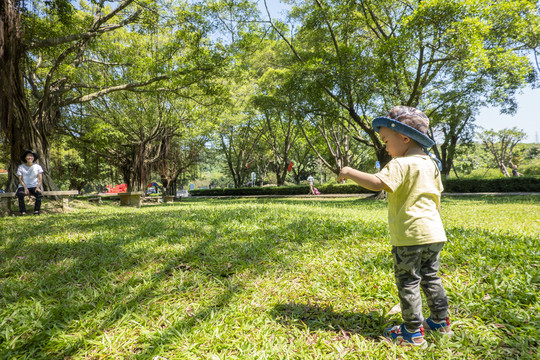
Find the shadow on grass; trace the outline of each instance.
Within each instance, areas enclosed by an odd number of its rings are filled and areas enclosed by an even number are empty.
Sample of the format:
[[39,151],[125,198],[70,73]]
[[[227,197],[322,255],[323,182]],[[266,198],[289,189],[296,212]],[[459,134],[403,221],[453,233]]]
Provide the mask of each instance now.
[[[95,212],[88,218],[74,213],[60,216],[45,216],[34,221],[28,229],[22,219],[11,224],[4,219],[0,244],[0,307],[14,309],[20,305],[41,301],[47,307],[42,316],[30,319],[25,334],[17,333],[19,340],[13,348],[8,345],[9,335],[0,336],[0,358],[16,357],[57,359],[76,356],[91,343],[99,342],[104,333],[113,332],[119,322],[138,316],[153,318],[144,312],[163,291],[181,282],[182,274],[194,274],[202,280],[192,289],[185,290],[201,308],[173,321],[166,327],[137,339],[137,348],[132,349],[132,356],[144,359],[156,354],[159,349],[175,346],[174,341],[181,334],[190,332],[204,320],[228,307],[235,295],[245,291],[242,286],[258,276],[286,268],[302,250],[317,251],[333,243],[320,241],[331,236],[332,240],[355,237],[355,242],[385,237],[386,222],[382,221],[357,221],[320,216],[315,227],[308,215],[318,211],[332,213],[333,208],[362,204],[362,209],[384,209],[385,203],[363,199],[319,201],[310,201],[311,206],[298,211],[297,200],[282,199],[274,200],[257,199],[230,214],[232,207],[217,207],[215,203],[224,205],[247,204],[244,200],[206,201],[199,207],[191,207],[189,202],[173,206],[166,206],[147,213],[133,208],[111,214]],[[270,313],[277,321],[287,326],[308,327],[311,331],[350,332],[377,339],[388,319],[377,313],[349,313],[309,304],[288,303],[275,306]],[[464,256],[456,256],[449,269],[471,268],[470,262],[479,256],[478,263],[486,264],[486,258],[494,262],[493,268],[498,269],[499,262],[511,263],[523,250],[510,238],[504,239],[497,235],[481,244],[470,240],[486,236],[481,230],[465,233],[460,229],[451,230],[459,242],[447,247]],[[390,267],[375,256],[368,269],[380,269]],[[201,295],[197,288],[207,284],[214,287],[211,295]],[[268,202],[286,205],[272,213],[263,205]],[[11,326],[18,319],[7,316],[2,324]],[[54,342],[56,336],[65,337],[64,343]],[[81,323],[83,328],[74,330],[73,323]],[[290,217],[281,217],[281,212],[290,212]],[[247,277],[242,279],[234,276],[241,273]],[[28,279],[22,278],[24,273],[30,274]],[[14,325],[19,332],[24,327]],[[485,309],[479,304],[478,313]]]
[[305,329],[306,327],[311,331],[318,331],[333,332],[337,334],[357,334],[374,340],[380,337],[385,325],[389,324],[389,319],[374,311],[367,313],[337,312],[331,307],[323,307],[311,304],[286,303],[276,305],[270,312],[276,321],[287,327],[296,327],[300,329]]
[[[211,314],[227,307],[232,297],[243,291],[243,284],[259,274],[287,267],[291,257],[307,246],[313,248],[327,246],[318,239],[327,237],[332,229],[337,230],[333,236],[337,238],[360,231],[357,224],[350,228],[329,218],[319,219],[316,229],[306,216],[298,216],[292,201],[289,218],[279,218],[281,209],[269,214],[264,204],[256,202],[254,207],[241,207],[231,215],[228,207],[217,209],[207,202],[203,207],[192,209],[185,205],[161,208],[159,212],[145,213],[136,209],[127,209],[123,212],[105,213],[95,212],[83,216],[73,213],[57,216],[44,216],[33,220],[31,227],[25,227],[26,219],[10,219],[15,221],[7,222],[0,244],[0,303],[5,309],[29,311],[29,301],[43,308],[43,312],[38,316],[25,315],[5,320],[5,324],[15,337],[10,339],[7,331],[0,339],[0,351],[7,357],[60,359],[75,356],[87,345],[89,340],[97,341],[105,333],[114,330],[117,323],[135,315],[144,316],[143,311],[166,288],[171,288],[181,272],[189,272],[212,283],[213,294],[200,299],[203,305],[197,312],[173,321],[167,327],[141,340],[133,351],[134,356],[145,358],[169,343],[181,333],[188,332]],[[250,273],[246,279],[227,280],[246,270]],[[84,323],[82,331],[73,324]],[[338,203],[322,206],[330,208]],[[203,282],[195,285],[203,288]]]

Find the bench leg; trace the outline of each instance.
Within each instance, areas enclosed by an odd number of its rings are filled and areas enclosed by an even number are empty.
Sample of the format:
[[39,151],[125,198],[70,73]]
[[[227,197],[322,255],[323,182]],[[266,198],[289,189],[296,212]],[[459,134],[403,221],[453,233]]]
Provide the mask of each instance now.
[[142,207],[141,206],[142,201],[142,197],[140,195],[136,195],[131,197],[131,205],[133,205],[137,207],[138,208]]
[[130,196],[126,194],[121,194],[120,197],[120,206],[129,206],[130,204]]
[[3,197],[5,198],[0,198],[0,216],[7,216],[11,215],[11,201],[12,199],[8,197]]
[[63,213],[64,211],[65,213],[69,206],[69,197],[67,196],[62,196],[62,209]]

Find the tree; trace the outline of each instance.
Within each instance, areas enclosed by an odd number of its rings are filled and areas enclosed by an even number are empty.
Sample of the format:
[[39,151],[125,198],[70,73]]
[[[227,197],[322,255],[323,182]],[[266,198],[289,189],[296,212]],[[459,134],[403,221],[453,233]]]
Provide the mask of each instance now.
[[165,110],[165,106],[158,101],[154,101],[154,95],[142,93],[136,94],[118,93],[97,99],[86,107],[87,111],[86,117],[74,115],[72,121],[63,123],[63,128],[78,141],[80,147],[96,153],[120,170],[124,181],[128,186],[128,191],[136,191],[145,189],[149,179],[152,167],[166,155],[167,145],[176,134],[176,130],[169,108]]
[[164,190],[164,194],[171,195],[176,195],[176,191],[179,186],[179,178],[186,173],[198,163],[201,152],[205,149],[205,143],[208,139],[203,136],[196,137],[184,136],[188,134],[184,133],[173,139],[173,142],[167,152],[167,156],[157,163],[157,168]]
[[510,129],[505,129],[498,131],[492,130],[485,130],[478,135],[484,146],[493,156],[495,162],[503,175],[509,177],[510,175],[505,167],[512,164],[514,147],[523,139],[527,136],[525,132],[514,127]]
[[85,58],[86,51],[94,40],[107,33],[123,27],[136,20],[143,10],[132,5],[133,0],[122,1],[115,9],[105,8],[103,2],[99,3],[93,17],[88,11],[75,11],[67,0],[58,0],[47,3],[53,5],[51,11],[46,8],[38,7],[31,10],[22,7],[23,2],[2,0],[2,26],[9,34],[0,45],[0,80],[3,89],[9,89],[0,96],[0,121],[1,129],[10,143],[11,148],[10,175],[10,188],[15,187],[15,171],[24,148],[31,148],[40,153],[41,164],[45,171],[44,188],[49,189],[54,187],[49,171],[49,154],[50,138],[54,132],[61,115],[61,109],[69,105],[87,101],[101,95],[99,91],[104,92],[116,91],[122,88],[142,86],[140,83],[126,84],[104,87],[98,90],[91,85],[78,83],[78,77],[74,73],[82,68],[81,64],[92,62],[103,64],[103,60]]
[[213,125],[211,121],[208,117],[210,112],[206,107],[197,107],[195,102],[184,99],[171,99],[170,108],[174,109],[172,122],[175,129],[175,135],[169,138],[167,137],[161,140],[163,144],[163,156],[159,159],[154,167],[160,177],[162,185],[164,189],[164,194],[171,195],[175,195],[179,185],[183,186],[186,175],[190,170],[194,170],[199,162],[201,157],[206,150],[206,144],[210,139],[210,135]]
[[283,78],[287,76],[287,72],[273,69],[267,70],[258,83],[257,92],[252,100],[253,103],[260,113],[259,119],[261,123],[261,139],[266,143],[272,154],[271,165],[276,175],[277,185],[280,186],[284,185],[288,172],[287,170],[290,163],[290,152],[300,134],[297,124],[297,119],[295,98],[293,89],[284,86],[285,82]]
[[259,174],[265,173],[268,166],[266,162],[267,149],[260,142],[263,126],[261,122],[263,118],[257,111],[253,97],[257,92],[257,80],[262,77],[269,67],[268,63],[274,56],[274,52],[264,39],[265,35],[256,23],[252,23],[247,31],[241,32],[241,37],[236,40],[240,46],[235,48],[234,63],[224,69],[222,84],[228,93],[221,102],[213,107],[216,129],[216,147],[220,148],[226,160],[226,171],[231,177],[235,187],[243,186],[246,182],[247,176],[256,166],[259,170]]
[[258,143],[262,133],[256,129],[253,119],[246,122],[238,124],[222,124],[218,133],[219,141],[219,145],[226,158],[227,166],[234,183],[234,187],[240,187],[245,184],[249,169],[250,164],[256,159],[256,152],[258,147]]
[[473,144],[474,134],[474,115],[473,111],[475,105],[467,103],[455,104],[450,101],[448,103],[441,106],[438,111],[431,114],[432,118],[431,137],[441,139],[435,150],[437,157],[441,160],[442,166],[442,174],[448,176],[450,171],[454,165],[454,160],[457,153],[457,149],[459,144],[466,146]]
[[[15,170],[22,152],[29,147],[40,153],[41,164],[45,171],[44,185],[46,189],[55,188],[50,173],[49,155],[50,139],[67,108],[90,102],[117,92],[147,89],[153,84],[167,80],[169,89],[183,89],[204,79],[222,63],[228,46],[215,46],[208,38],[216,27],[209,19],[214,13],[203,4],[167,3],[151,0],[123,0],[116,2],[101,0],[87,4],[83,3],[76,9],[66,0],[47,1],[30,9],[23,7],[24,1],[2,0],[2,32],[6,34],[0,44],[0,83],[3,89],[9,89],[0,95],[0,129],[10,143],[11,157],[9,168],[11,188],[15,186]],[[156,42],[156,29],[161,29],[160,35],[169,30],[168,36],[159,36],[160,42]]]
[[[320,167],[322,167],[322,163],[320,161],[316,161],[316,155],[314,155],[313,151],[304,137],[300,137],[294,144],[291,150],[291,158],[293,162],[293,166],[291,170],[292,175],[296,184],[300,184],[302,180],[306,180],[309,175],[317,173]],[[320,164],[321,166],[317,166]]]
[[[352,122],[360,129],[355,139],[373,147],[378,158],[383,164],[389,159],[380,140],[371,127],[371,120],[376,116],[384,115],[394,105],[406,105],[419,108],[442,123],[443,108],[450,102],[459,107],[472,106],[469,112],[474,113],[478,107],[488,104],[503,106],[506,112],[515,108],[514,93],[530,80],[531,66],[524,52],[539,45],[539,16],[533,1],[493,2],[487,0],[472,2],[434,0],[430,1],[372,0],[353,1],[341,0],[297,1],[291,12],[297,30],[291,38],[284,25],[270,20],[274,29],[289,47],[291,58],[295,59],[294,72],[300,80],[299,88],[307,102],[312,103],[325,96],[346,112],[349,117],[343,122]],[[447,148],[467,127],[453,126],[447,135],[454,138],[445,143]],[[451,164],[450,151],[445,162]],[[461,118],[453,117],[450,122]],[[467,116],[463,121],[473,119]]]
[[306,140],[319,160],[327,168],[337,175],[340,173],[342,168],[348,166],[356,168],[360,168],[370,157],[366,148],[362,143],[353,140],[351,135],[351,127],[345,127],[343,123],[336,120],[338,115],[334,113],[334,117],[329,114],[308,114],[306,121],[302,122],[301,128]]
[[51,144],[50,159],[49,159],[51,166],[54,170],[54,175],[55,183],[61,188],[67,188],[81,192],[87,187],[93,190],[100,190],[99,185],[101,185],[102,179],[106,178],[109,170],[107,163],[103,161],[100,157],[84,148],[83,148],[69,137],[56,135],[52,139]]

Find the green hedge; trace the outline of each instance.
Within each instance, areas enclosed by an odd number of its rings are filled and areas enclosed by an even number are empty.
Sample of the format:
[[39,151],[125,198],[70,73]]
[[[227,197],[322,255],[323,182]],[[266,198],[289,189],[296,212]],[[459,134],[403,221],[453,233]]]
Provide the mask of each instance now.
[[536,177],[500,177],[502,178],[490,179],[448,179],[443,181],[446,193],[467,193],[490,192],[540,192],[540,178]]
[[[468,193],[491,192],[540,192],[540,178],[536,177],[504,177],[506,178],[486,179],[448,179],[443,181],[446,193]],[[309,192],[309,185],[299,185],[297,186],[267,187],[251,187],[233,188],[205,189],[193,190],[189,191],[191,196],[233,196],[266,195],[286,196],[287,195],[307,195]],[[329,185],[322,185],[317,187],[321,194],[368,194],[373,192],[354,184],[331,184]]]

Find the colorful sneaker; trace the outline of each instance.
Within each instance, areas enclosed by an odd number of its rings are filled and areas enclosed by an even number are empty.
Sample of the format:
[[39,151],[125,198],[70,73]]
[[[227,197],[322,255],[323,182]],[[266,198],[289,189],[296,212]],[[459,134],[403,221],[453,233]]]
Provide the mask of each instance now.
[[436,323],[429,318],[428,318],[423,321],[423,325],[426,331],[436,331],[445,336],[450,337],[454,334],[450,327],[449,317],[447,317],[446,320],[440,323]]
[[401,346],[408,346],[419,347],[423,349],[427,347],[427,343],[424,338],[424,330],[421,326],[420,331],[413,333],[408,332],[403,324],[386,329],[385,332],[385,336],[393,341],[397,344]]

